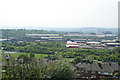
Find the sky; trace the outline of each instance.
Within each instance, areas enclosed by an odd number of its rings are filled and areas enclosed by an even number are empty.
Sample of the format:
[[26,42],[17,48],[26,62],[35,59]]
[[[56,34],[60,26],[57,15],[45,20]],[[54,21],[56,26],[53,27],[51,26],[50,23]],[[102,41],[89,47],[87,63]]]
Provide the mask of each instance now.
[[89,27],[93,27],[110,28],[117,27],[118,25],[118,1],[120,0],[0,0],[0,28],[45,28],[49,27],[50,28],[74,28]]

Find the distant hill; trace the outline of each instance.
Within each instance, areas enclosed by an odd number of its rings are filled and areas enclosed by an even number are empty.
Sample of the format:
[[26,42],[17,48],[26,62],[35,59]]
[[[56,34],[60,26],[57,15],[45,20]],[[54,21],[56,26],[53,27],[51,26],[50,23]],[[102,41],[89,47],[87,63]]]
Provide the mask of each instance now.
[[[113,33],[118,33],[118,28],[101,28],[93,27],[89,27],[75,28],[57,28],[45,27],[47,28],[43,27],[37,27],[36,30],[46,30],[51,31],[51,30],[55,31],[59,31],[62,32],[60,31],[65,32],[80,32],[89,33],[94,32],[94,33],[98,32],[111,31]],[[34,27],[28,28],[26,26],[27,30],[31,30],[35,28]]]
[[43,28],[46,30],[51,30],[58,31],[71,32],[82,32],[87,33],[96,32],[94,33],[98,32],[111,31],[113,33],[117,33],[118,32],[118,28],[103,28],[89,27],[86,27],[82,28]]

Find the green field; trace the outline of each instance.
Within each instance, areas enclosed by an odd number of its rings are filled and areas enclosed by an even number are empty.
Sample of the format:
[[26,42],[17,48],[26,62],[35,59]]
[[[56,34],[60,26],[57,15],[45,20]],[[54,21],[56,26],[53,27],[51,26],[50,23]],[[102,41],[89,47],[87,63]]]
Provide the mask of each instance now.
[[[5,55],[9,55],[15,58],[16,58],[20,55],[25,54],[29,56],[30,56],[30,53],[18,52],[20,53],[8,54],[2,53],[2,55],[7,56]],[[35,54],[35,58],[38,59],[43,59],[43,58],[48,56],[48,54]],[[65,60],[70,61],[74,59],[75,58],[64,58],[61,60]],[[52,55],[51,54],[51,56],[52,56]]]
[[[20,55],[25,54],[29,56],[30,56],[30,53],[18,52],[20,53],[8,54],[2,53],[2,55],[7,56],[5,55],[9,55],[15,58],[16,58]],[[39,59],[42,59],[47,56],[49,55],[46,54],[35,54],[35,58],[37,59],[41,58]]]

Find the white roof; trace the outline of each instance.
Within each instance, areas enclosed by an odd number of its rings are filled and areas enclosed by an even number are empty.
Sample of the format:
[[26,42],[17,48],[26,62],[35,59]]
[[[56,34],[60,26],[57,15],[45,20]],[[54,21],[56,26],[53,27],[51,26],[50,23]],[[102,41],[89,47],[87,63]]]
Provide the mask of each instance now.
[[67,41],[67,43],[72,43],[72,41]]
[[117,45],[120,44],[120,43],[105,43],[107,44],[111,44],[109,45],[113,44]]
[[26,36],[59,36],[59,34],[26,34]]
[[67,44],[78,44],[75,42],[67,41]]
[[66,47],[73,46],[77,46],[78,48],[78,45],[66,45]]
[[101,42],[86,42],[89,44],[99,44]]
[[80,48],[91,48],[93,47],[87,46],[80,46]]
[[103,40],[100,42],[115,42],[117,40]]
[[0,39],[0,41],[3,41],[8,39]]

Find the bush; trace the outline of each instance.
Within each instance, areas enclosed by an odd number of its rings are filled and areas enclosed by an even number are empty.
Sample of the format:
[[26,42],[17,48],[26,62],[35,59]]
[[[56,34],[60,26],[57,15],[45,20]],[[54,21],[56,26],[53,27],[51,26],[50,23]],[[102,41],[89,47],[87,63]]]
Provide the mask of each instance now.
[[82,61],[82,58],[79,56],[77,56],[77,58],[76,56],[72,62],[74,64],[76,64]]
[[76,74],[76,72],[74,72],[74,68],[70,65],[68,64],[70,63],[64,62],[60,62],[58,63],[57,63],[52,72],[51,78],[56,80],[57,79],[62,79],[60,78],[67,80],[73,80],[75,78]]

